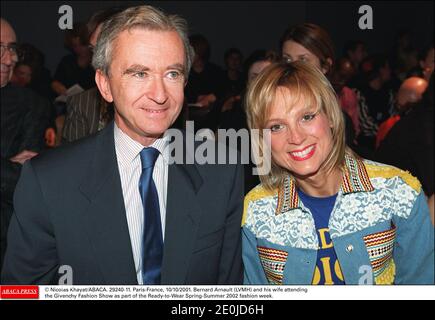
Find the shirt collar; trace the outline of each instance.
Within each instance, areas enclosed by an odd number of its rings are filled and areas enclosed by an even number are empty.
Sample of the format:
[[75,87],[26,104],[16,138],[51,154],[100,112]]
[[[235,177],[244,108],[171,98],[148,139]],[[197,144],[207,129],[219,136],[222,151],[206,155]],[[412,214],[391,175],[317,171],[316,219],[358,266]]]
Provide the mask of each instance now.
[[[344,195],[357,192],[370,192],[374,190],[374,188],[370,181],[366,168],[362,160],[355,158],[348,154],[345,154],[345,162],[340,190]],[[278,202],[276,211],[276,215],[301,207],[300,200],[296,188],[295,179],[289,174],[278,188]]]
[[[114,136],[116,153],[120,163],[125,164],[129,164],[135,160],[144,147],[143,145],[133,139],[125,133],[114,122]],[[167,146],[169,143],[169,138],[164,136],[164,137],[156,139],[149,147],[153,147],[158,150],[163,157],[162,157],[166,163],[168,163],[167,150],[168,150]]]

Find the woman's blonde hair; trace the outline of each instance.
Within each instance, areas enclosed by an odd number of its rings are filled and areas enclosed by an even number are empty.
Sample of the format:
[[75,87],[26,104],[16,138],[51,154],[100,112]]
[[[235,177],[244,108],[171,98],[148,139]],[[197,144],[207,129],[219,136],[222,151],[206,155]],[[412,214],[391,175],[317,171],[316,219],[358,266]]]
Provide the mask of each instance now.
[[[266,68],[261,74],[257,76],[249,86],[246,96],[245,105],[248,123],[250,129],[260,129],[260,142],[263,137],[263,129],[266,129],[266,124],[271,107],[274,103],[277,91],[279,87],[285,88],[289,91],[287,106],[290,110],[302,97],[307,105],[317,106],[318,112],[323,112],[326,116],[331,126],[332,136],[332,150],[322,167],[328,171],[340,167],[344,164],[345,151],[353,154],[350,149],[346,147],[345,140],[345,124],[341,109],[335,92],[330,83],[321,71],[317,68],[305,62],[298,61],[290,63],[282,62],[274,63]],[[289,173],[287,170],[277,165],[272,158],[271,169],[267,175],[260,175],[260,179],[264,187],[270,190],[275,189]],[[259,154],[264,157],[263,145],[259,143]]]

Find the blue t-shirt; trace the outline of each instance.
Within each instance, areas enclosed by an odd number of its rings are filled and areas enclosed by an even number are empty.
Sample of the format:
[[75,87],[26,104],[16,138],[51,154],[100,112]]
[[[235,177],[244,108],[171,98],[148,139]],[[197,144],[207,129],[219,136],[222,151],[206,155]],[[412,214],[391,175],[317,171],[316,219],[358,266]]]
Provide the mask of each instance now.
[[315,271],[313,276],[312,285],[330,285],[345,284],[341,269],[330,236],[328,227],[330,216],[334,206],[337,195],[322,198],[309,196],[298,189],[298,194],[302,202],[311,212],[314,219],[317,233],[319,240],[319,247]]

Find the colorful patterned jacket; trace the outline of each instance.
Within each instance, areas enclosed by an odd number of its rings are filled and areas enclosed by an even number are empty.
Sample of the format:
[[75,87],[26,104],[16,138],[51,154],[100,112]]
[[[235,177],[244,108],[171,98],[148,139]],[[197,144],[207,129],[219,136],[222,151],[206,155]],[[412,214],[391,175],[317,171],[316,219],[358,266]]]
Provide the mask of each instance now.
[[[434,284],[434,229],[431,223],[427,202],[419,181],[408,173],[394,167],[366,160],[355,159],[347,155],[341,187],[329,221],[329,233],[335,249],[345,284]],[[250,191],[245,198],[245,206],[242,224],[244,275],[244,284],[312,284],[319,244],[313,217],[310,212],[299,199],[293,179],[290,175],[276,191],[269,191],[259,185]]]

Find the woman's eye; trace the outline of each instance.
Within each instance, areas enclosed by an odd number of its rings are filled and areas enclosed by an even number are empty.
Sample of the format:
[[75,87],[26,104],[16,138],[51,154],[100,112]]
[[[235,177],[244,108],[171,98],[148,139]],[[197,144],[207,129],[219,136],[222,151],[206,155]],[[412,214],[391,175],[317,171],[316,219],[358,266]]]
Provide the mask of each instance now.
[[285,56],[284,55],[283,60],[285,63],[291,63],[292,61],[291,57]]
[[306,122],[309,121],[310,121],[314,119],[316,115],[316,113],[312,113],[314,114],[307,114],[302,117],[302,121]]
[[271,125],[270,128],[271,132],[277,132],[284,128],[284,126],[279,124],[274,124],[276,125]]

